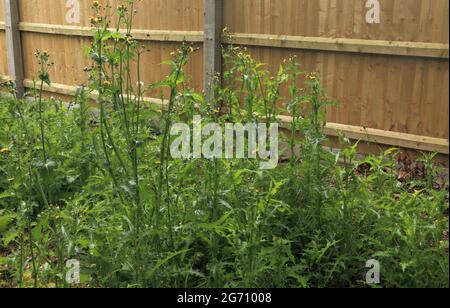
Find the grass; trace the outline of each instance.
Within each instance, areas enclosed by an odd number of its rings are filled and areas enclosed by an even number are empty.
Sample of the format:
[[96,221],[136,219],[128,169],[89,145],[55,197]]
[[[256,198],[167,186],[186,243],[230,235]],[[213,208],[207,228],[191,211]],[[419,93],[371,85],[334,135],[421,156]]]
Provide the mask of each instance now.
[[[441,172],[430,154],[415,162],[402,160],[398,150],[393,149],[361,159],[357,159],[357,146],[341,135],[340,141],[342,149],[337,155],[325,148],[326,138],[323,131],[329,102],[321,86],[319,76],[303,72],[295,58],[287,59],[274,77],[244,49],[231,45],[223,50],[226,64],[222,85],[214,85],[214,99],[210,102],[190,87],[184,68],[195,49],[184,43],[165,64],[171,66],[171,73],[161,82],[146,87],[140,80],[141,56],[147,50],[132,38],[133,2],[118,8],[116,30],[109,30],[111,9],[94,3],[94,39],[86,51],[92,60],[92,67],[88,68],[90,84],[76,92],[75,106],[42,97],[42,85],[51,81],[47,71],[52,57],[43,51],[36,54],[40,62],[32,102],[15,98],[14,84],[4,82],[1,86],[11,94],[0,99],[0,286],[33,287],[371,287],[365,283],[366,261],[376,259],[382,264],[380,287],[448,287],[448,215],[448,180],[441,180]],[[169,151],[173,137],[169,134],[171,123],[192,121],[193,115],[201,115],[204,122],[234,123],[273,122],[286,111],[293,116],[290,135],[282,136],[295,155],[273,170],[259,170],[259,161],[250,159],[172,159]],[[65,263],[74,258],[81,263],[81,285],[69,285],[65,279],[68,270]],[[158,89],[167,95],[168,105],[163,111],[143,101],[144,94]],[[99,111],[88,108],[92,99],[96,101]],[[118,28],[126,28],[129,32],[119,33]]]

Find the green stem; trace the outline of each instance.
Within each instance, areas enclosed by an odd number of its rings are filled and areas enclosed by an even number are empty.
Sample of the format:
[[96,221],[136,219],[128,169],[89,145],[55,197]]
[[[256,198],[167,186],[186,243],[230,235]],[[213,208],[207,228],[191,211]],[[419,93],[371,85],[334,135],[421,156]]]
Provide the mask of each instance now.
[[43,121],[43,107],[42,100],[43,86],[44,82],[42,79],[40,82],[39,99],[38,104],[39,102],[39,117],[40,133],[42,148],[44,163],[45,164],[47,164],[47,156],[45,142],[44,122]]
[[38,286],[38,274],[36,262],[34,253],[33,244],[32,234],[31,225],[31,218],[28,218],[28,233],[29,239],[30,251],[32,263],[33,272],[34,282],[34,288],[37,288]]
[[162,192],[164,181],[168,182],[168,176],[167,171],[168,166],[166,161],[168,157],[167,156],[166,150],[170,141],[169,136],[169,132],[171,124],[171,115],[173,111],[174,103],[176,95],[177,89],[178,80],[181,74],[182,68],[182,62],[181,60],[176,69],[175,78],[172,85],[171,85],[169,102],[168,106],[168,110],[165,116],[165,125],[163,133],[163,138],[160,151],[160,158],[159,179],[157,195],[156,204],[155,214],[155,218],[156,226],[159,227],[159,212],[162,204]]

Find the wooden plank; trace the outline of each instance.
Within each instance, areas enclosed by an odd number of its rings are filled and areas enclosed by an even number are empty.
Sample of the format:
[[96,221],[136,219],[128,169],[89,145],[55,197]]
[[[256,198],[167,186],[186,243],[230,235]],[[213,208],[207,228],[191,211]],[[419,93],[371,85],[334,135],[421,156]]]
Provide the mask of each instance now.
[[[180,42],[184,41],[195,42],[203,42],[203,31],[178,31],[156,30],[151,30],[135,29],[131,31],[133,35],[137,40],[147,41],[168,42]],[[72,36],[88,37],[92,37],[92,32],[93,28],[88,27],[61,25],[21,22],[19,26],[20,31],[27,32],[49,34]],[[124,34],[127,30],[123,30]]]
[[207,101],[212,100],[212,89],[211,85],[213,84],[216,74],[222,72],[221,40],[223,24],[223,0],[205,0],[204,7],[205,11],[204,44],[204,89]]
[[20,33],[18,28],[19,22],[19,17],[18,4],[16,0],[4,0],[5,29],[6,33],[6,41],[8,64],[9,75],[16,85],[17,96],[21,98],[24,94],[24,89],[23,85],[24,75],[23,58]]
[[[52,60],[55,64],[51,69],[50,73],[52,81],[56,83],[74,85],[88,84],[88,75],[83,68],[91,66],[91,60],[83,51],[85,46],[90,46],[90,39],[87,37],[67,36],[36,33],[22,32],[22,40],[24,55],[25,73],[25,78],[31,79],[36,77],[36,71],[38,64],[33,54],[36,49],[49,51]],[[146,86],[160,81],[170,74],[170,66],[162,63],[172,58],[171,53],[179,48],[180,42],[149,42],[145,41],[138,44],[151,50],[142,54],[141,61],[141,79]],[[200,93],[203,88],[203,80],[202,76],[203,62],[203,49],[200,43],[195,43],[194,47],[200,48],[190,56],[190,60],[185,67],[186,81],[188,85]],[[162,92],[166,97],[169,93],[166,88],[160,88],[150,91],[149,96],[155,97],[159,97]],[[132,84],[135,85],[137,81],[137,72],[135,63],[132,63],[131,70]]]
[[247,33],[317,37],[323,37],[394,41],[431,42],[449,44],[449,0],[391,0],[379,1],[381,5],[380,16],[381,22],[377,24],[368,23],[365,16],[368,10],[366,6],[367,0],[229,0],[225,0],[225,23],[234,33]]
[[[327,108],[327,122],[339,123],[390,131],[448,139],[448,103],[449,97],[448,86],[444,86],[448,78],[448,60],[428,58],[404,57],[350,53],[322,52],[276,48],[247,47],[248,51],[256,62],[264,64],[264,68],[274,76],[285,59],[295,55],[304,72],[317,72],[324,90],[329,100],[337,103]],[[302,77],[298,83],[299,88],[308,88],[306,80]],[[281,90],[281,97],[286,98],[290,97],[285,86]],[[412,72],[413,78],[406,77],[408,72]]]
[[[240,45],[297,49],[342,52],[375,54],[417,57],[438,58],[449,59],[449,44],[416,42],[390,41],[356,39],[315,37],[276,35],[235,33],[233,36],[233,44]],[[232,43],[224,39],[223,43]]]
[[[68,85],[55,83],[51,83],[51,85],[44,84],[43,91],[67,96],[74,96],[76,93],[79,87],[75,86]],[[148,103],[156,105],[164,108],[168,105],[168,101],[156,98],[146,97],[143,100]],[[29,79],[25,79],[23,83],[26,88],[33,88],[34,84],[33,85],[33,80]],[[98,92],[94,91],[96,92],[91,93],[92,97],[96,98],[98,96]],[[131,96],[131,100],[135,98],[134,96]]]
[[368,142],[393,146],[403,148],[414,149],[424,151],[435,152],[449,155],[449,140],[447,139],[435,138],[410,134],[375,129],[360,127],[334,123],[328,123],[326,126],[325,133],[330,136],[338,136],[339,132],[343,132],[347,138],[355,140],[360,140]]
[[[170,30],[184,30],[203,31],[203,0],[147,0],[143,1],[134,1],[133,8],[135,12],[133,19],[133,24],[135,28],[140,29]],[[19,0],[20,15],[23,22],[44,23],[62,25],[76,25],[88,27],[91,26],[90,19],[93,15],[92,4],[93,0],[78,0],[80,7],[80,18],[79,23],[72,23],[65,18],[68,8],[66,8],[67,0]],[[107,13],[111,22],[111,28],[116,26],[118,19],[118,14],[114,13],[119,5],[126,4],[131,1],[101,0],[100,4],[110,6]]]
[[[417,57],[436,58],[449,59],[449,44],[417,42],[391,41],[357,39],[314,37],[278,35],[235,33],[233,37],[233,43],[240,45],[296,49],[359,53]],[[204,38],[207,44],[209,42],[215,46],[219,46],[216,40],[219,30],[208,33],[200,31],[182,31],[150,30],[136,29],[132,31],[136,39],[144,41],[153,41],[180,42],[184,41],[195,42],[203,42]],[[92,27],[86,27],[22,22],[19,25],[19,31],[60,35],[90,37],[92,36]],[[205,59],[212,60],[213,58],[205,53]],[[231,42],[223,38],[222,43],[229,43]],[[215,51],[215,57],[219,57]],[[221,29],[221,26],[214,29]]]
[[[381,130],[349,125],[334,123],[327,123],[325,129],[325,135],[338,137],[341,131],[347,138],[354,140],[359,140],[377,144],[381,144],[403,148],[432,152],[449,155],[449,140],[447,139],[435,138],[410,134]],[[292,117],[288,116],[279,116],[280,119],[284,128],[290,128],[290,122],[292,121]]]
[[6,38],[5,31],[0,31],[0,75],[7,75],[9,74],[8,69],[7,57],[6,50]]

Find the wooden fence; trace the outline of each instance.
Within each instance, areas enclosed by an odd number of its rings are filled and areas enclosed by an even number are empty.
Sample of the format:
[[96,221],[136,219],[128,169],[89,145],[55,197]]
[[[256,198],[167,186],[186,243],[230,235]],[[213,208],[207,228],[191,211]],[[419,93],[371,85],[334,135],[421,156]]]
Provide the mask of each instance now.
[[[168,72],[168,68],[159,64],[170,57],[170,52],[184,40],[194,42],[199,48],[187,67],[187,73],[196,89],[201,91],[208,82],[210,73],[221,69],[221,59],[218,53],[220,43],[228,43],[220,35],[223,26],[227,26],[235,35],[235,43],[245,45],[258,61],[265,62],[271,71],[276,71],[282,60],[292,55],[297,55],[305,70],[318,72],[330,97],[339,104],[329,109],[327,133],[335,137],[341,130],[351,138],[412,149],[449,154],[449,0],[143,0],[136,4],[135,36],[153,50],[143,60],[143,79],[146,84],[162,79]],[[88,44],[90,35],[89,22],[92,0],[1,0],[0,5],[0,75],[11,76],[28,88],[37,68],[33,54],[36,49],[45,49],[51,53],[55,66],[51,72],[53,84],[45,90],[55,94],[72,95],[76,86],[87,81],[83,69],[89,62],[83,54],[83,46]],[[19,14],[17,21],[13,16],[15,12]]]

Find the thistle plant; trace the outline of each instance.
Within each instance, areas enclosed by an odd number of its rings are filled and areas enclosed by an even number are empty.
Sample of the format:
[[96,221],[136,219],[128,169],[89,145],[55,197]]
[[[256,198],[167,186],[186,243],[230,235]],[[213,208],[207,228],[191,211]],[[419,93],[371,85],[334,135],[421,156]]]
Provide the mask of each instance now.
[[45,134],[44,111],[43,101],[42,97],[44,84],[50,85],[51,81],[50,80],[50,76],[49,72],[54,63],[50,61],[50,54],[46,51],[41,52],[39,50],[35,52],[35,56],[38,62],[39,69],[38,73],[38,77],[39,87],[37,95],[38,95],[37,99],[39,108],[39,119],[40,133],[42,149],[43,161],[44,165],[46,165],[48,160],[46,148]]
[[[104,6],[95,1],[93,5],[94,17],[90,19],[94,29],[94,39],[89,52],[94,65],[91,71],[91,89],[99,89],[98,102],[100,106],[100,138],[107,165],[107,169],[111,177],[116,191],[125,206],[130,198],[133,203],[133,209],[129,215],[135,229],[136,263],[135,273],[136,281],[140,281],[140,274],[142,270],[140,247],[141,232],[144,216],[144,207],[141,197],[139,167],[139,148],[142,143],[139,139],[140,129],[140,114],[143,92],[143,87],[140,75],[140,62],[141,56],[147,49],[138,45],[137,41],[132,38],[131,29],[135,13],[133,1],[120,2],[116,11],[118,18],[115,30],[110,30],[110,10],[113,8],[108,5]],[[118,117],[122,130],[120,139],[113,135],[110,120]],[[137,66],[137,91],[133,86],[131,73],[133,64]],[[127,151],[122,151],[119,146],[123,139],[127,146]],[[119,168],[114,167],[114,155],[119,164]],[[108,101],[113,101],[113,107],[106,105]],[[125,33],[121,32],[122,27],[127,28]]]
[[291,136],[289,141],[290,149],[290,159],[291,165],[295,165],[297,162],[296,144],[298,143],[297,135],[301,126],[301,122],[304,116],[302,105],[302,101],[304,96],[304,92],[302,88],[299,88],[300,77],[304,76],[304,72],[300,69],[300,64],[295,56],[283,61],[286,66],[286,71],[289,77],[289,87],[288,85],[289,99],[286,103],[286,109],[289,113],[292,118],[291,120],[290,131]]
[[[172,71],[163,83],[152,86],[167,86],[170,92],[167,110],[162,115],[163,130],[162,131],[162,139],[159,154],[159,159],[158,163],[159,167],[159,173],[158,184],[156,192],[155,206],[153,210],[156,229],[159,225],[160,217],[159,217],[164,195],[166,196],[168,213],[170,234],[172,233],[171,220],[170,188],[169,181],[169,171],[170,149],[170,131],[172,123],[172,119],[175,108],[176,101],[179,97],[180,86],[184,81],[184,73],[183,69],[189,59],[190,54],[196,50],[191,45],[187,44],[183,44],[181,48],[172,53],[174,59],[164,63],[170,65]],[[169,236],[173,239],[173,234]]]
[[15,99],[17,99],[17,91],[16,84],[11,80],[6,79],[5,81],[1,76],[0,78],[0,98],[3,92],[5,92],[11,95]]

